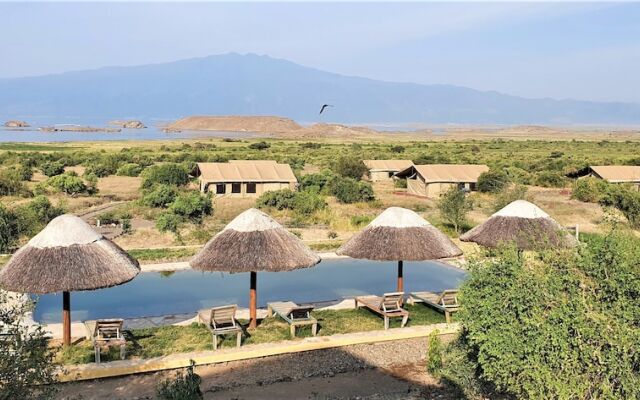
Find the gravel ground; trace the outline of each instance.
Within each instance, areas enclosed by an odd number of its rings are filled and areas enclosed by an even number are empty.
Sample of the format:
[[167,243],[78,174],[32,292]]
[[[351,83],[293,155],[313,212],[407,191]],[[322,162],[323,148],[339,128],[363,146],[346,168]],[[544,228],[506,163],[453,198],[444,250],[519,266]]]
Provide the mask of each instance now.
[[[357,345],[340,348],[314,351],[198,367],[196,371],[202,378],[201,388],[207,399],[370,399],[374,400],[395,399],[455,399],[450,389],[442,387],[425,372],[424,361],[426,356],[427,338],[373,344]],[[172,376],[174,372],[169,371],[156,373],[67,384],[58,398],[65,399],[80,395],[85,399],[153,399],[157,382]]]

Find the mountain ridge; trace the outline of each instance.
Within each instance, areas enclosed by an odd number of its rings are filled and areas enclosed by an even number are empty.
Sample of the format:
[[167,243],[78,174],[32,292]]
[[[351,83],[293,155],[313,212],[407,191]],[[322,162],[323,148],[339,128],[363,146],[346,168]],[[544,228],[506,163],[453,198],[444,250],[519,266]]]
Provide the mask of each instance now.
[[[482,91],[455,85],[381,81],[368,78],[338,74],[263,55],[229,53],[169,62],[132,66],[111,66],[88,70],[74,71],[30,77],[0,79],[0,116],[37,115],[99,117],[178,118],[190,115],[279,115],[301,121],[352,123],[374,123],[394,122],[508,124],[617,124],[640,123],[640,104],[542,98],[530,99],[493,91]],[[336,105],[325,114],[318,116],[319,106],[326,103]]]

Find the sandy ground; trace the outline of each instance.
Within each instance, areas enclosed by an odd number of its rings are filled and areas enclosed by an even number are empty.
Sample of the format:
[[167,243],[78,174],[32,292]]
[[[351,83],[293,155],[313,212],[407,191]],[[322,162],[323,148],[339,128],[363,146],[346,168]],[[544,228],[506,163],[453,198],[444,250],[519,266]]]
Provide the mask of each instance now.
[[[427,346],[427,338],[421,338],[367,345],[357,345],[335,349],[321,350],[206,366],[196,368],[196,372],[202,377],[201,389],[207,399],[348,399],[359,398],[382,399],[455,399],[459,398],[454,388],[441,386],[437,380],[424,371]],[[80,395],[85,399],[154,399],[157,383],[174,375],[174,370],[157,373],[67,384],[63,385],[58,398],[65,399]]]

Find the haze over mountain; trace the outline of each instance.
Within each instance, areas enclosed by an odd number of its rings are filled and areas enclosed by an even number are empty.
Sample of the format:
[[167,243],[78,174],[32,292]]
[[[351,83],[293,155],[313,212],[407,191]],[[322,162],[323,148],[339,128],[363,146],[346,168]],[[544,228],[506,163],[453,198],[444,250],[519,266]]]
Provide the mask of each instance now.
[[[176,118],[189,115],[278,115],[301,121],[325,121],[351,123],[399,123],[403,122],[505,124],[640,124],[640,105],[631,103],[610,103],[570,100],[532,99],[450,85],[427,85],[387,82],[336,74],[303,66],[284,60],[251,54],[241,55],[231,53],[168,63],[128,67],[113,67],[43,76],[0,80],[0,116],[34,116],[116,118]],[[334,105],[319,117],[319,107],[326,103]]]

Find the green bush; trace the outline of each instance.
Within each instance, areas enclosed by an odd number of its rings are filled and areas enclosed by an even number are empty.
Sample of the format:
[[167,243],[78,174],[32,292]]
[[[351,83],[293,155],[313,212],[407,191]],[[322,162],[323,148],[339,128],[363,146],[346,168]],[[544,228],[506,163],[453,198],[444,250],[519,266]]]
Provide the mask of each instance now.
[[11,169],[21,181],[29,181],[32,179],[33,175],[33,169],[25,164],[19,164],[17,165]]
[[299,180],[299,189],[302,191],[311,191],[317,193],[321,193],[327,191],[325,190],[332,180],[336,178],[336,176],[332,171],[328,170],[324,170],[319,173],[310,174],[302,176]]
[[592,177],[588,177],[583,179],[579,179],[575,182],[572,193],[572,198],[585,202],[590,202],[595,203],[600,202],[604,195],[605,196],[608,189],[608,183],[602,179]]
[[565,186],[566,180],[563,174],[559,172],[547,171],[543,171],[538,174],[536,180],[536,184],[543,187],[547,187],[560,188]]
[[23,195],[28,195],[28,189],[24,184],[18,172],[14,170],[4,170],[0,172],[0,196]]
[[12,249],[19,237],[19,232],[16,215],[5,207],[1,202],[0,205],[0,252],[6,253]]
[[248,146],[251,149],[260,150],[264,150],[269,148],[271,147],[270,144],[264,141],[260,141],[262,142],[257,142],[253,143]]
[[53,161],[51,162],[47,162],[43,163],[40,167],[42,173],[48,177],[51,177],[62,174],[64,171],[64,164],[58,161]]
[[427,359],[427,371],[431,373],[436,373],[440,371],[442,367],[443,362],[442,351],[442,344],[439,338],[437,329],[429,334],[428,344]]
[[405,147],[400,145],[395,145],[390,147],[391,152],[396,153],[401,153],[405,152]]
[[407,187],[407,179],[394,179],[394,187],[397,188],[402,188],[406,189]]
[[207,195],[203,195],[199,192],[191,192],[179,194],[174,201],[169,207],[169,210],[175,214],[183,217],[195,222],[201,221],[205,215],[210,215],[213,209],[211,201],[211,197]]
[[87,175],[92,174],[98,177],[106,177],[115,174],[117,170],[117,164],[105,163],[95,163],[97,164],[92,164],[86,167],[84,174]]
[[507,186],[509,182],[509,178],[504,172],[500,171],[493,171],[489,170],[491,171],[484,172],[478,177],[477,186],[478,191],[488,193],[497,193],[503,190]]
[[154,186],[149,190],[145,190],[141,199],[141,203],[149,207],[161,208],[165,208],[169,206],[176,198],[178,194],[177,190],[174,186],[170,186],[165,184],[159,184]]
[[182,217],[173,213],[174,212],[166,211],[159,215],[156,219],[156,227],[159,231],[164,232],[170,232],[177,233],[183,221]]
[[631,228],[640,228],[640,193],[633,187],[622,184],[608,184],[606,193],[603,196],[600,201],[601,204],[607,206],[612,206],[620,210],[627,219]]
[[120,176],[124,176],[135,177],[139,176],[142,171],[143,167],[138,164],[134,163],[126,163],[118,168],[116,172],[116,175]]
[[157,165],[149,167],[143,171],[142,175],[143,179],[142,186],[144,188],[150,188],[157,184],[163,184],[177,186],[185,186],[189,181],[189,175],[186,168],[180,164],[170,163]]
[[47,185],[60,192],[73,195],[75,194],[86,193],[88,192],[88,188],[83,179],[79,177],[76,173],[71,171],[72,172],[66,172],[60,175],[53,176],[46,181]]
[[283,189],[281,190],[265,192],[258,198],[256,203],[259,208],[271,207],[280,210],[292,210],[300,214],[307,215],[311,214],[316,211],[325,207],[326,203],[320,195],[309,191],[297,192],[292,191],[289,189]]
[[366,215],[355,215],[350,218],[350,224],[355,227],[360,227],[364,226],[368,224],[372,221],[373,217]]
[[64,213],[64,208],[60,206],[54,206],[46,196],[41,195],[36,197],[26,205],[15,208],[15,217],[19,225],[20,235],[33,236],[42,229],[54,218]]
[[162,381],[157,388],[157,395],[160,399],[167,400],[198,400],[203,399],[203,395],[200,389],[201,379],[194,371],[194,363],[192,360],[192,364],[187,368],[187,373],[185,374],[179,373],[175,379]]
[[331,183],[331,194],[334,195],[339,202],[344,203],[366,202],[374,200],[375,198],[372,186],[368,182],[358,181],[352,178],[338,178]]
[[[507,249],[494,258],[471,262],[469,268],[471,272],[461,289],[462,308],[458,315],[464,327],[457,344],[463,357],[473,366],[463,368],[470,374],[466,377],[445,376],[463,387],[470,386],[477,388],[492,386],[498,392],[521,399],[640,399],[640,353],[636,350],[640,339],[640,304],[637,300],[640,292],[640,239],[614,232],[581,248],[578,252],[542,253],[536,258],[521,257],[515,249]],[[459,363],[454,364],[445,359],[445,370],[452,371],[461,368]]]
[[338,157],[336,161],[332,164],[332,170],[337,174],[343,177],[351,178],[355,180],[360,180],[364,175],[368,173],[368,169],[364,163],[359,157],[352,155],[345,155]]

